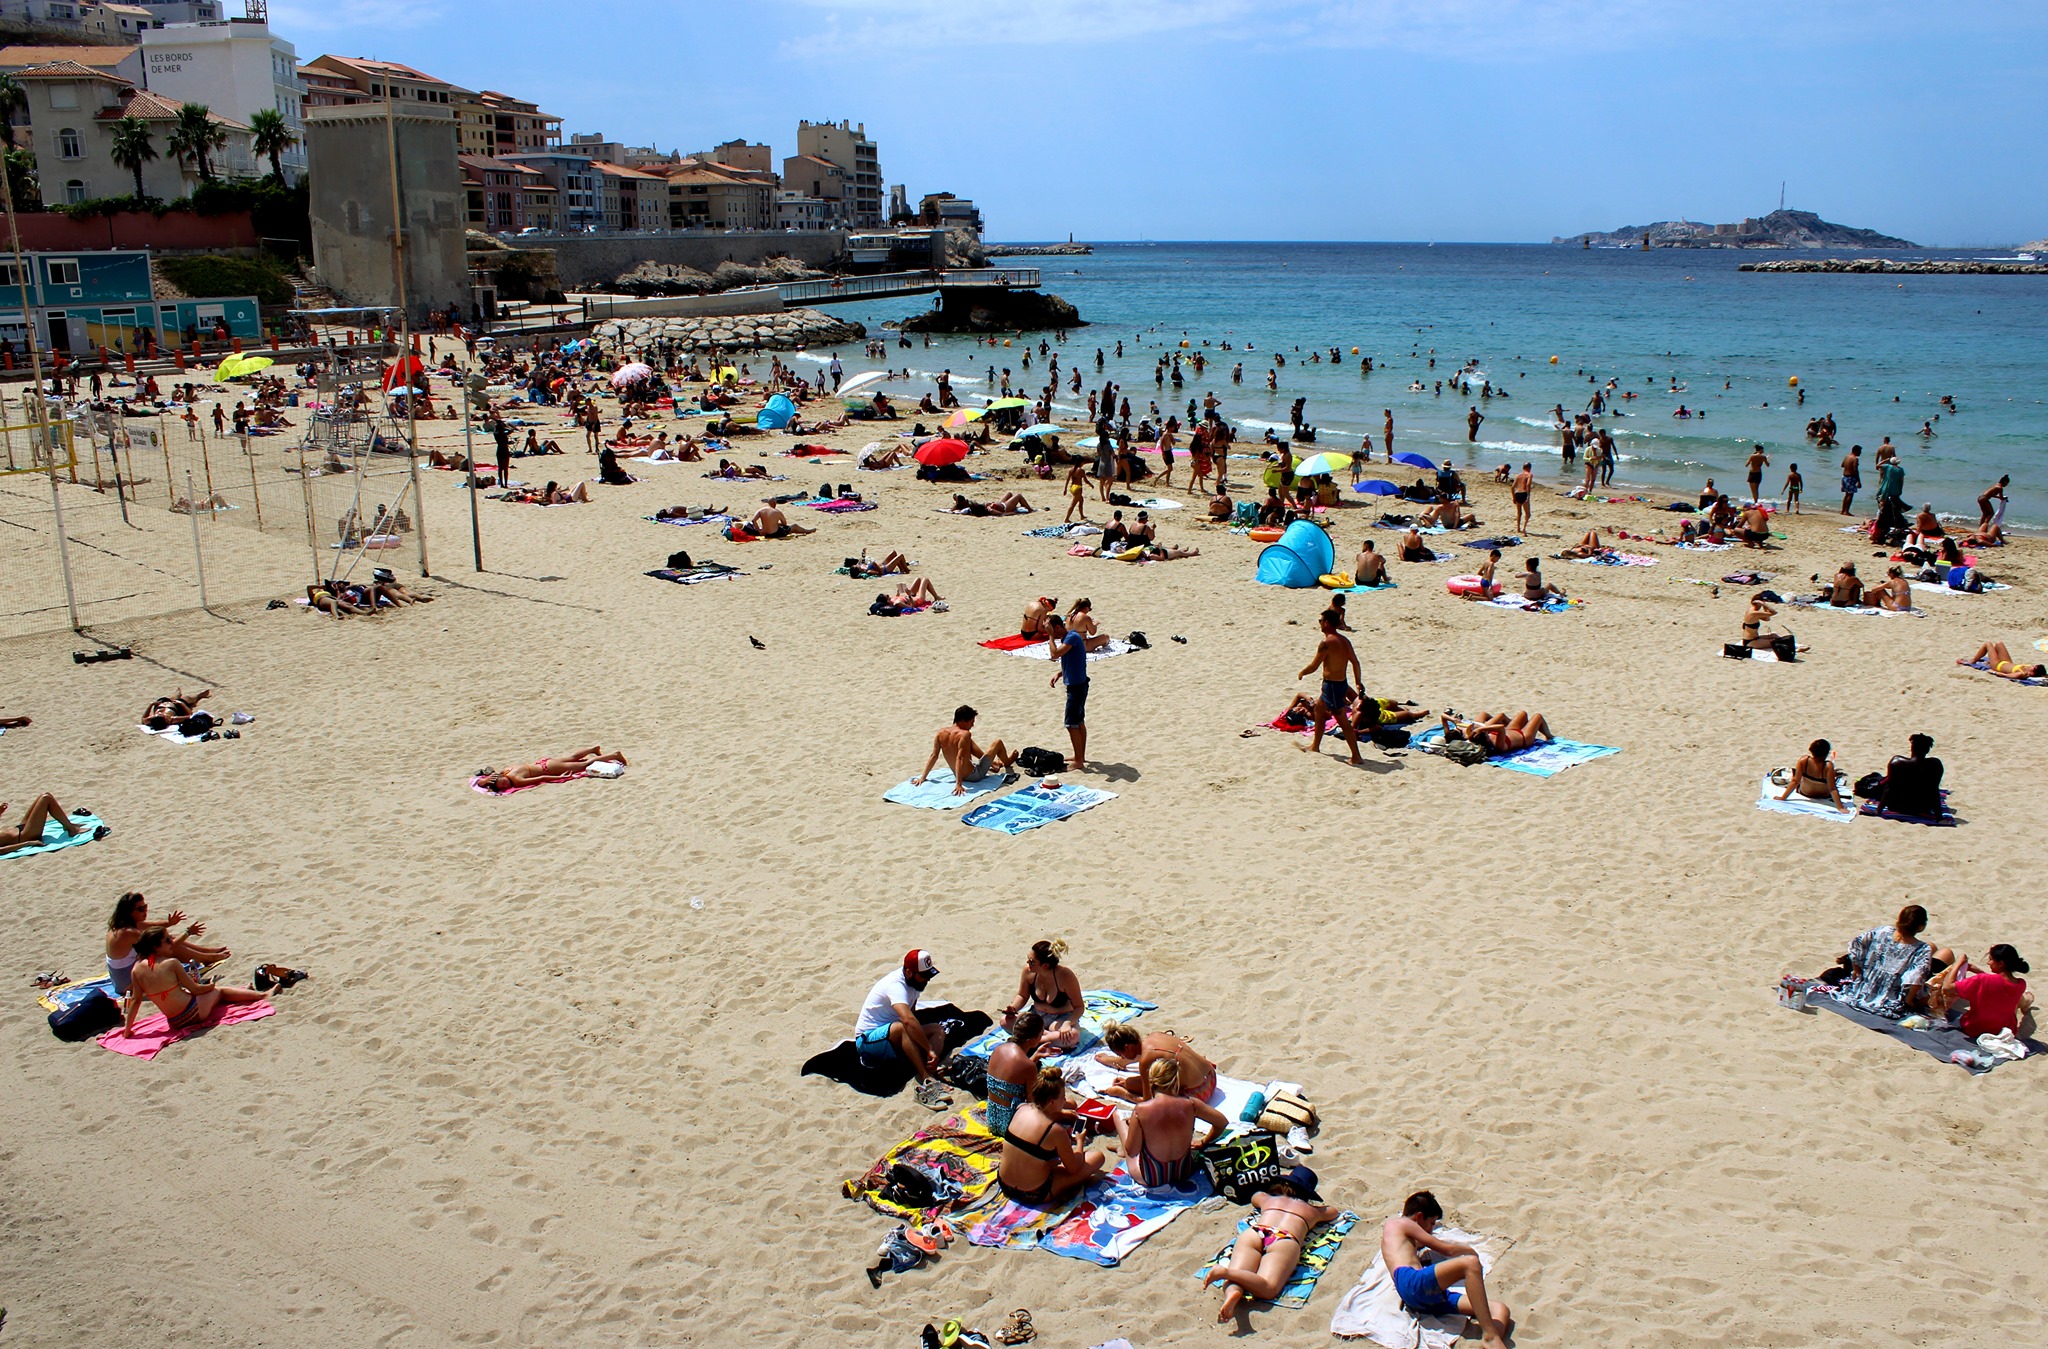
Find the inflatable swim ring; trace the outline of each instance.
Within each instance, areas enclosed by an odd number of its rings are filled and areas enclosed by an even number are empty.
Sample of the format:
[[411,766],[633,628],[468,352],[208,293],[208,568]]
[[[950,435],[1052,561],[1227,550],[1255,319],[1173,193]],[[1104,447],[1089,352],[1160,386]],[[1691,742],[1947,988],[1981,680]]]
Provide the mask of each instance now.
[[[1482,594],[1482,580],[1476,573],[1452,577],[1446,583],[1447,590],[1453,595]],[[1496,597],[1502,593],[1504,587],[1497,581],[1487,593],[1491,597]]]
[[1349,590],[1352,585],[1352,579],[1350,575],[1345,573],[1328,573],[1320,576],[1317,583],[1324,588],[1331,590]]
[[1260,526],[1249,530],[1249,537],[1253,542],[1269,544],[1278,542],[1282,536],[1283,530],[1276,526]]

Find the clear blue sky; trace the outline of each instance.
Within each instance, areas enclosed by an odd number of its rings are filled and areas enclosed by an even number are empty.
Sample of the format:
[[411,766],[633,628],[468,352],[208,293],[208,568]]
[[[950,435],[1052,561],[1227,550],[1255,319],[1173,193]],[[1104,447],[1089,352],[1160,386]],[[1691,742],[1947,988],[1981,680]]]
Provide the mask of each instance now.
[[2005,244],[2048,236],[2048,5],[2039,0],[1682,2],[1671,0],[1037,0],[753,0],[749,3],[538,3],[531,0],[272,0],[272,24],[308,59],[325,51],[400,60],[462,85],[505,89],[565,117],[565,129],[691,151],[737,135],[792,153],[796,119],[865,121],[889,182],[974,197],[996,238],[1529,241],[1668,218],[1728,220],[1773,208],[1785,179],[1788,205],[1929,244]]

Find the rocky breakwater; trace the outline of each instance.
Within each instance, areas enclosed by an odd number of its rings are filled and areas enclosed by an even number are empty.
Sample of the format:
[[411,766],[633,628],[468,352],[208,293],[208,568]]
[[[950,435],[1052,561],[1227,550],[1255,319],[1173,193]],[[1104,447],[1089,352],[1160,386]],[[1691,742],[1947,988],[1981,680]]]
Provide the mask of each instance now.
[[984,246],[984,253],[988,258],[1038,256],[1077,256],[1092,255],[1093,247],[1084,243],[1069,242],[1061,243],[1033,245],[1027,244],[989,244]]
[[614,319],[597,324],[592,334],[608,346],[631,351],[647,348],[664,339],[677,346],[694,351],[727,350],[779,351],[843,345],[862,341],[866,336],[865,326],[810,309],[796,309],[776,313],[752,315],[651,317]]
[[933,309],[901,321],[900,330],[906,332],[953,333],[987,333],[1074,328],[1087,325],[1074,305],[1055,295],[1032,291],[1011,291],[994,288],[955,287],[941,291],[940,302]]
[[1738,270],[1764,272],[1867,274],[1893,275],[2048,274],[2048,263],[1954,260],[1917,260],[1905,261],[1875,258],[1778,260],[1741,264]]

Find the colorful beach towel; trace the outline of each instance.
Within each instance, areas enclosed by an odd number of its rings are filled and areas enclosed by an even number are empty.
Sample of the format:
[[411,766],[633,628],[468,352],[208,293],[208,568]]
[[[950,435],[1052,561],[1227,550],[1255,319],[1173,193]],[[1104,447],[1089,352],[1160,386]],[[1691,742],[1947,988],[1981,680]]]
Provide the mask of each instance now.
[[745,572],[725,565],[706,563],[685,569],[671,568],[658,568],[645,572],[647,576],[687,586],[717,580],[744,578]]
[[1885,809],[1877,802],[1867,800],[1859,808],[1859,814],[1870,817],[1935,827],[1954,827],[1963,822],[1948,806],[1950,791],[1943,788],[1940,792],[1941,806],[1941,816],[1937,818],[1903,814]]
[[1657,560],[1652,557],[1615,551],[1611,551],[1591,557],[1565,559],[1568,561],[1581,564],[1611,567],[1647,567],[1657,565]]
[[992,1214],[968,1229],[967,1240],[977,1246],[1024,1250],[1037,1247],[1045,1229],[1065,1214],[1065,1209],[1050,1211],[1031,1208],[1006,1199]]
[[116,1028],[97,1037],[97,1043],[115,1053],[150,1061],[170,1045],[217,1028],[265,1018],[275,1014],[276,1007],[268,1002],[225,1005],[203,1024],[181,1030],[173,1030],[164,1016],[158,1014],[137,1022],[131,1034]]
[[[1981,1063],[1978,1044],[1954,1025],[1935,1023],[1924,1029],[1909,1029],[1897,1021],[1866,1012],[1850,1004],[1837,1000],[1824,984],[1808,990],[1808,1005],[1825,1009],[1868,1029],[1875,1031],[1945,1063],[1955,1062],[1952,1056],[1959,1052],[1966,1052],[1979,1057],[1969,1062],[1958,1064],[1974,1076],[1990,1072],[1998,1063]],[[2033,1040],[2025,1040],[2030,1060],[2048,1051],[2048,1046]]]
[[[473,791],[491,797],[501,797],[553,784],[547,782],[533,783],[515,786],[503,791],[494,791],[481,786],[482,775],[474,775],[470,780],[470,785]],[[580,773],[560,780],[564,782],[578,780],[592,775],[586,773]]]
[[1115,793],[1074,785],[1052,788],[1040,783],[975,807],[963,817],[962,823],[974,827],[1015,835],[1073,816],[1115,798]]
[[1491,608],[1530,613],[1561,613],[1583,608],[1584,600],[1552,597],[1540,602],[1527,600],[1520,596],[1503,595],[1488,601],[1480,601],[1484,605]]
[[1012,634],[978,643],[984,648],[1008,652],[1013,652],[1035,645],[1042,647],[1046,645],[1044,640]]
[[1081,1199],[1058,1221],[1041,1229],[1037,1245],[1041,1251],[1108,1267],[1117,1265],[1153,1234],[1214,1193],[1206,1175],[1199,1175],[1178,1187],[1144,1188],[1121,1167],[1088,1186]]
[[[1012,635],[980,643],[982,647],[1029,659],[1047,661],[1051,659],[1049,642],[1042,640],[1035,641]],[[1092,664],[1136,650],[1125,639],[1112,639],[1099,650],[1089,652],[1085,660]]]
[[[2008,680],[2007,682],[2030,686],[2039,686],[2048,685],[2048,679],[2037,677],[2030,677],[2018,680]],[[1989,662],[1981,659],[1964,667],[1984,672],[1989,672]]]
[[1805,597],[1799,597],[1786,600],[1787,604],[1809,613],[1825,613],[1889,617],[1905,616],[1926,617],[1926,611],[1916,608],[1904,610],[1890,610],[1869,606],[1843,607]]
[[1386,592],[1398,588],[1398,584],[1389,578],[1381,584],[1376,586],[1363,586],[1355,585],[1332,593],[1353,594],[1374,594]]
[[1677,542],[1673,546],[1686,551],[1713,552],[1732,550],[1736,545],[1727,542],[1719,543],[1697,541],[1695,542]]
[[1845,801],[1852,801],[1852,809],[1847,812],[1837,809],[1831,802],[1811,799],[1796,793],[1784,800],[1777,799],[1783,787],[1772,782],[1770,773],[1762,778],[1756,808],[1771,812],[1823,818],[1842,823],[1852,822],[1856,816],[1848,782],[1845,777],[1838,782],[1838,787]]
[[[918,1224],[980,1208],[999,1192],[995,1182],[1003,1147],[1001,1139],[987,1130],[984,1105],[979,1104],[922,1129],[893,1147],[862,1175],[844,1182],[842,1192],[892,1219]],[[892,1167],[909,1165],[952,1193],[931,1208],[910,1208],[884,1197],[883,1190],[889,1186]]]
[[[1129,1021],[1157,1008],[1157,1004],[1117,990],[1091,990],[1083,993],[1084,1011],[1079,1023],[1080,1036],[1076,1047],[1066,1055],[1048,1054],[1044,1062],[1058,1063],[1069,1058],[1081,1058],[1091,1055],[1100,1044],[1103,1024],[1112,1020]],[[997,1047],[1008,1039],[1008,1033],[998,1024],[956,1050],[954,1056],[988,1059]]]
[[906,780],[885,792],[883,801],[926,809],[948,810],[967,805],[1005,785],[1005,776],[1000,772],[992,771],[985,776],[968,781],[964,794],[954,794],[955,780],[951,769],[939,768],[921,785],[916,785],[913,780]]
[[66,1010],[92,997],[103,996],[119,1001],[120,995],[115,992],[111,975],[88,980],[74,980],[39,991],[37,1001],[45,1010],[53,1013]]
[[[1347,1290],[1333,1314],[1329,1331],[1339,1338],[1365,1338],[1387,1349],[1457,1349],[1469,1318],[1456,1314],[1419,1318],[1402,1303],[1381,1253],[1377,1253],[1357,1284]],[[1478,1253],[1483,1271],[1490,1277],[1499,1254],[1513,1245],[1509,1241],[1466,1232],[1446,1225],[1437,1227],[1437,1234],[1447,1241],[1471,1246]],[[1454,1297],[1464,1292],[1462,1283],[1453,1285]]]
[[88,812],[73,812],[71,819],[78,832],[67,835],[55,820],[46,820],[41,842],[0,853],[0,860],[53,852],[94,842],[110,833],[110,829],[96,816]]
[[703,524],[719,524],[730,523],[735,517],[725,514],[709,514],[697,517],[671,518],[642,517],[648,521],[660,524],[679,526],[691,526]]
[[[1300,1308],[1307,1304],[1322,1274],[1328,1269],[1346,1237],[1358,1221],[1357,1215],[1347,1210],[1332,1222],[1320,1225],[1310,1231],[1307,1245],[1293,1274],[1270,1304],[1275,1307]],[[1227,1265],[1239,1237],[1251,1227],[1252,1218],[1247,1217],[1240,1220],[1232,1237],[1212,1259],[1195,1273],[1200,1279],[1217,1267]]]
[[[1621,752],[1619,748],[1594,745],[1557,738],[1508,755],[1491,757],[1486,761],[1489,765],[1539,777],[1548,778],[1579,764]],[[1411,740],[1410,747],[1426,753],[1443,754],[1442,728],[1438,726],[1415,734]]]
[[838,514],[863,512],[877,509],[877,503],[857,501],[841,498],[801,503],[812,508],[828,513]]

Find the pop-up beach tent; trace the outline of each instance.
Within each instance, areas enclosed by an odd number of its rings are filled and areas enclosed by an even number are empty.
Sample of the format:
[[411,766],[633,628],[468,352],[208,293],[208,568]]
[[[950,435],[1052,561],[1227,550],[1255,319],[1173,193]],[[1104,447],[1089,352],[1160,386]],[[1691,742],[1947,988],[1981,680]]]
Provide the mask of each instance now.
[[764,430],[780,430],[796,417],[797,410],[793,402],[784,395],[777,394],[770,398],[757,415],[757,428]]
[[1317,587],[1321,576],[1332,571],[1334,564],[1334,549],[1327,533],[1321,528],[1306,521],[1297,521],[1287,526],[1279,541],[1265,548],[1258,557],[1256,577],[1257,582],[1294,588]]

